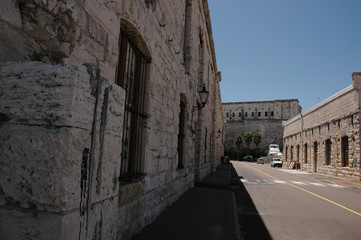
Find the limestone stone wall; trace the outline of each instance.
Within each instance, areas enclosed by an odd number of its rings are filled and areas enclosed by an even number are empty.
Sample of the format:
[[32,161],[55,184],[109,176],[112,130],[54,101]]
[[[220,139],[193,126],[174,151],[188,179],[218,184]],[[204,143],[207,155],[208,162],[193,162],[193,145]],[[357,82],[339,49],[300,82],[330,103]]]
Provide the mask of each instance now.
[[[291,99],[289,100],[259,101],[251,102],[241,102],[223,103],[223,114],[226,124],[225,152],[229,154],[238,151],[234,142],[234,137],[237,133],[243,135],[247,130],[253,133],[260,132],[262,136],[262,141],[259,147],[260,151],[267,152],[269,144],[274,143],[279,144],[282,148],[283,144],[283,136],[282,121],[286,121],[291,117],[295,116],[301,112],[301,108],[297,99]],[[251,150],[257,148],[253,142],[250,146]],[[246,147],[244,143],[242,147]]]
[[[262,143],[258,146],[260,150],[264,151],[268,151],[269,144],[273,143],[278,144],[282,147],[283,143],[282,138],[283,137],[282,132],[282,122],[279,120],[270,119],[268,120],[248,120],[241,123],[234,121],[226,123],[226,144],[225,149],[229,150],[231,149],[236,150],[236,146],[234,142],[234,137],[237,133],[243,135],[246,131],[250,131],[252,133],[260,132],[262,136]],[[255,149],[256,147],[254,143],[251,143],[250,148]],[[244,149],[246,146],[244,143],[243,145]]]
[[[360,179],[360,114],[359,110],[360,102],[360,89],[357,87],[361,79],[359,73],[353,73],[353,84],[310,109],[302,113],[284,124],[284,160],[288,162],[293,161],[299,161],[302,169],[312,172],[318,172],[347,178]],[[344,152],[342,138],[347,140],[346,148],[347,152]],[[347,158],[343,157],[346,153]]]
[[[217,68],[208,4],[206,0],[169,1],[165,0],[69,1],[37,0],[23,1],[5,0],[0,3],[0,28],[4,34],[0,37],[1,86],[0,123],[0,158],[0,219],[1,223],[0,238],[24,239],[26,235],[39,239],[130,239],[194,185],[194,181],[200,181],[220,164],[225,133],[219,84],[221,75]],[[124,31],[149,62],[146,73],[146,115],[142,165],[143,177],[130,182],[119,182],[125,102],[125,90],[116,84],[117,67],[119,60],[119,32]],[[180,104],[181,100],[185,103],[183,167],[179,168],[178,143]],[[203,107],[198,93],[204,86],[209,93],[208,101]]]
[[118,60],[118,42],[120,27],[120,13],[123,0],[110,1],[84,0],[79,1],[73,0],[64,1],[48,0],[31,0],[27,1],[5,0],[0,2],[1,20],[0,28],[2,33],[0,40],[0,61],[40,61],[53,64],[63,64],[82,63],[87,62],[95,64],[101,71],[103,76],[108,79],[114,79],[115,75],[115,70]]
[[226,121],[237,121],[249,119],[274,119],[287,120],[301,112],[301,108],[297,99],[291,99],[289,100],[283,100],[265,101],[243,102],[235,102],[223,103],[223,114]]
[[[121,187],[120,192],[119,211],[124,221],[119,226],[119,236],[126,238],[154,220],[156,216],[192,186],[195,180],[200,180],[208,174],[220,163],[222,139],[215,136],[215,131],[223,128],[223,121],[220,117],[220,99],[218,74],[213,50],[213,41],[209,33],[210,21],[206,15],[208,10],[207,1],[189,1],[190,20],[189,35],[185,35],[186,9],[186,1],[156,1],[152,4],[146,4],[142,1],[124,1],[122,7],[122,23],[126,26],[132,24],[139,26],[138,30],[151,56],[149,110],[151,117],[147,123],[147,141],[145,167],[147,174],[141,182],[137,182]],[[177,151],[177,139],[179,119],[179,105],[182,94],[186,101],[186,123],[187,127],[185,144],[184,169],[177,169],[178,156]],[[197,91],[203,83],[209,92],[209,99],[204,108],[199,108],[199,97]],[[191,50],[188,54],[184,52],[186,43]],[[203,80],[199,76],[199,71],[203,71]],[[201,41],[204,46],[201,50]]]
[[[97,231],[106,238],[114,238],[116,234],[117,213],[110,209],[117,208],[119,186],[118,182],[119,150],[117,146],[121,145],[121,128],[123,119],[124,97],[124,90],[101,77],[95,66],[89,64],[83,65],[56,66],[35,62],[26,62],[22,63],[2,63],[0,74],[1,81],[0,108],[1,116],[0,147],[0,196],[1,212],[0,217],[1,227],[0,236],[4,239],[25,239],[29,237],[39,239],[72,239],[77,235],[88,238],[85,228],[91,229],[91,235]],[[104,224],[100,229],[98,224]]]

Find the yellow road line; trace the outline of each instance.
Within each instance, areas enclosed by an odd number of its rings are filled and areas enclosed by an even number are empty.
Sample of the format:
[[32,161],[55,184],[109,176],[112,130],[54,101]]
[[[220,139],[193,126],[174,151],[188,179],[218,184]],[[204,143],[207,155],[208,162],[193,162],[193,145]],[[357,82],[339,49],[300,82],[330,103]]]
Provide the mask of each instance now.
[[[331,203],[346,210],[359,216],[361,216],[361,213],[358,212],[344,206],[340,204],[326,198],[312,192],[297,186],[293,184],[287,184],[293,187],[303,191],[314,196]],[[259,172],[271,178],[277,180],[281,180],[264,172],[260,170],[242,163],[242,164]]]

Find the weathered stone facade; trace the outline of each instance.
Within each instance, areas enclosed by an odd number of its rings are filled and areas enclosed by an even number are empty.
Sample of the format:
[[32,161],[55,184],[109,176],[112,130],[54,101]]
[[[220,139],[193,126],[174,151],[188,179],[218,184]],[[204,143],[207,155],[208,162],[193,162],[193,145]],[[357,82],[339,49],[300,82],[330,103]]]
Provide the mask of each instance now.
[[317,105],[291,119],[283,124],[284,132],[284,151],[283,156],[285,161],[289,162],[294,161],[299,163],[302,170],[310,172],[317,172],[346,178],[350,178],[360,180],[361,176],[360,159],[360,133],[361,81],[361,73],[352,73],[352,85],[339,92]]
[[[226,129],[225,144],[225,153],[233,156],[237,149],[234,141],[234,137],[237,133],[243,135],[247,130],[253,133],[260,132],[262,136],[262,141],[259,147],[262,151],[267,151],[269,144],[275,143],[280,145],[282,148],[283,138],[282,121],[285,121],[298,114],[301,112],[301,108],[297,99],[292,99],[288,100],[261,101],[247,102],[233,102],[223,103],[223,116],[225,120]],[[257,147],[252,143],[249,147],[254,148]]]
[[[219,85],[221,75],[217,68],[208,4],[206,0],[185,0],[179,1],[155,0],[79,1],[31,0],[27,1],[5,0],[0,2],[0,87],[0,239],[129,239],[150,223],[166,208],[213,170],[220,162],[223,151],[224,125]],[[210,93],[204,107],[198,92],[204,87]],[[136,86],[130,92],[131,84]],[[134,105],[143,105],[136,109]]]

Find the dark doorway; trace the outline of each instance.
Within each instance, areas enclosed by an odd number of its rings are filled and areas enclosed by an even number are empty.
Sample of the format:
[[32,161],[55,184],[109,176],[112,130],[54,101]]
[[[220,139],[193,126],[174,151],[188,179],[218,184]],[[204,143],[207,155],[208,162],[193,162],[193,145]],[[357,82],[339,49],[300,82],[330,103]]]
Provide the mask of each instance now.
[[297,157],[296,161],[297,160],[298,163],[300,159],[300,145],[297,145],[297,150],[296,151]]
[[325,165],[330,165],[331,163],[331,140],[329,139],[327,139],[325,143]]
[[178,144],[178,149],[177,147],[178,155],[178,168],[183,168],[184,166],[184,148],[185,130],[185,115],[186,105],[184,100],[182,100],[182,96],[181,94],[180,109],[179,119],[179,123]]
[[318,143],[316,142],[314,142],[313,147],[313,172],[317,172],[317,168],[318,154]]
[[344,136],[343,138],[342,136],[341,143],[341,166],[344,167],[348,166],[349,159],[348,155],[349,157],[349,149],[348,136]]

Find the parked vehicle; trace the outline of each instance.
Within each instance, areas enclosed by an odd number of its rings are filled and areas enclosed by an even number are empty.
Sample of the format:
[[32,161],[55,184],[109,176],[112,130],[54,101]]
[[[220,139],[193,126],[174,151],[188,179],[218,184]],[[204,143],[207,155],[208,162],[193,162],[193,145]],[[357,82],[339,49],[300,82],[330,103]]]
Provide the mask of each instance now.
[[274,157],[281,158],[282,157],[282,153],[280,152],[279,145],[277,144],[270,144],[269,147],[268,155],[272,157]]
[[269,147],[269,154],[276,154],[280,152],[279,145],[277,144],[270,144]]
[[283,165],[283,161],[279,158],[273,158],[271,162],[271,167],[281,167],[281,169]]
[[260,158],[257,160],[257,164],[264,164],[264,159]]

